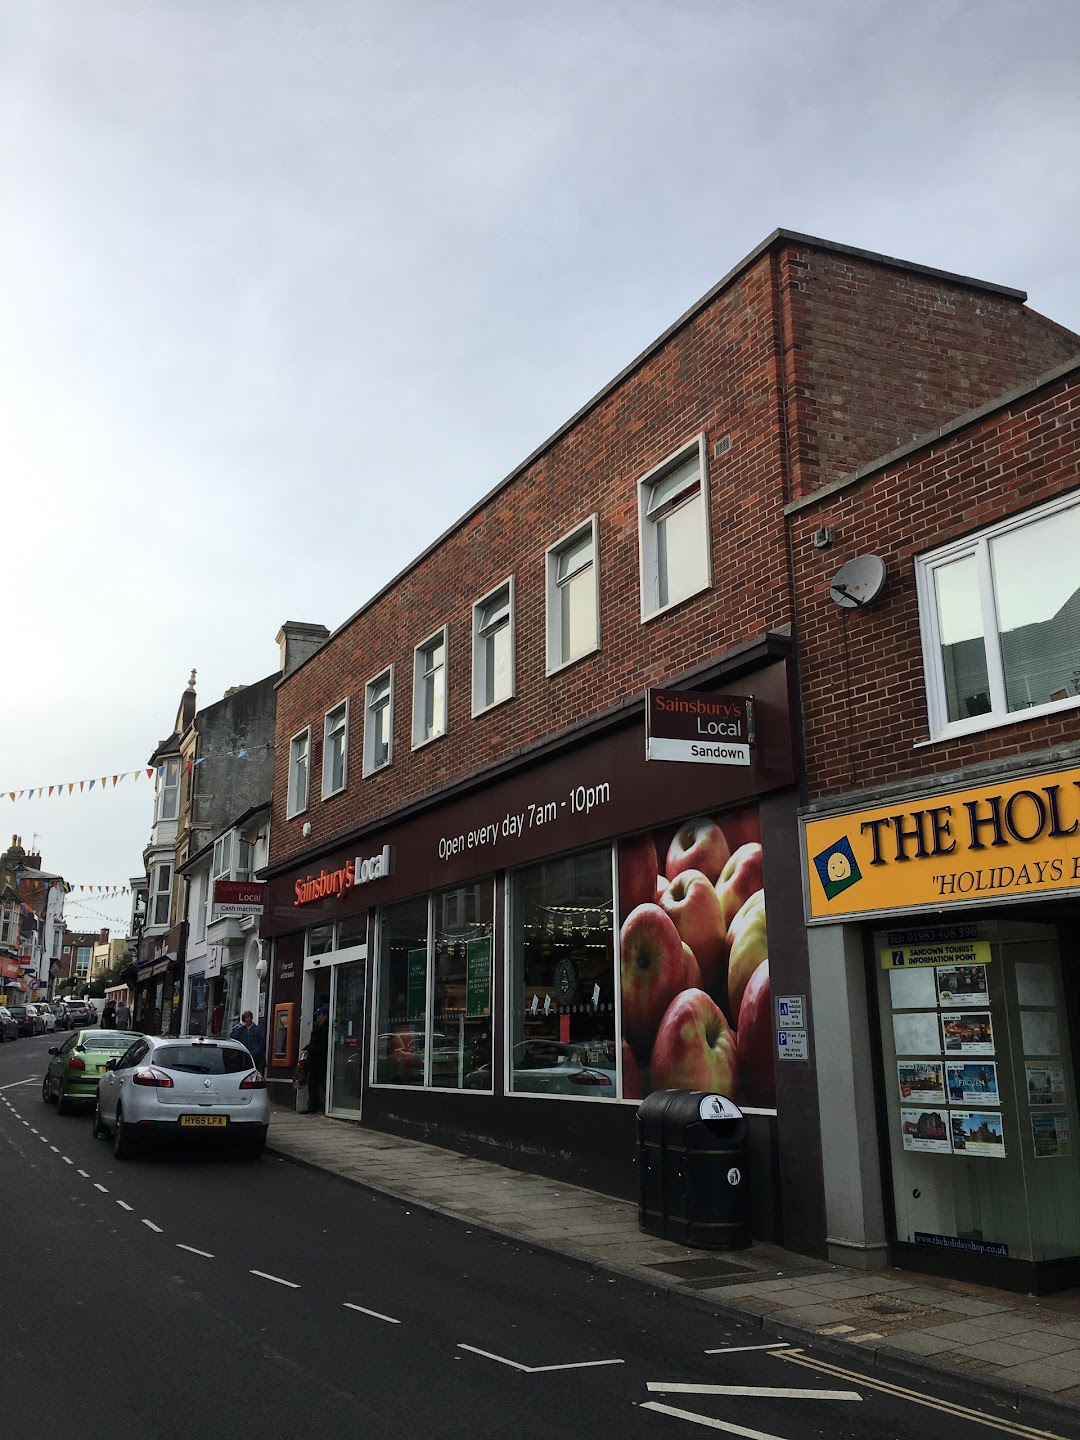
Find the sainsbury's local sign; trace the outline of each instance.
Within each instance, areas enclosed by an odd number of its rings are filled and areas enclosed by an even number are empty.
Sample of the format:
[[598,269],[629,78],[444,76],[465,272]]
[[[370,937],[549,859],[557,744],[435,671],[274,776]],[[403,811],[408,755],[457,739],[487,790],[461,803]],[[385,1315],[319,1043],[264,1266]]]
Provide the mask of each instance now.
[[743,697],[687,691],[649,689],[646,699],[646,759],[653,760],[743,766],[749,767],[753,740],[753,701]]
[[356,886],[389,876],[392,872],[392,847],[387,843],[378,854],[364,858],[359,856],[333,871],[322,870],[315,876],[310,875],[296,881],[294,905],[298,907],[329,896],[340,898]]

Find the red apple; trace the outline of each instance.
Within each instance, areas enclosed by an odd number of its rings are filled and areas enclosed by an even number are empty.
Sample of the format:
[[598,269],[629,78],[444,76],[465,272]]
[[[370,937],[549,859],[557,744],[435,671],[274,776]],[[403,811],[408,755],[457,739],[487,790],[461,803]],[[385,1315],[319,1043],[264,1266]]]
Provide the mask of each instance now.
[[683,944],[673,921],[658,905],[650,903],[637,906],[627,917],[622,927],[620,942],[622,1016],[623,1034],[631,1046],[647,1052],[661,1019],[672,1000],[688,983],[687,961]]
[[720,898],[712,882],[700,871],[688,869],[675,876],[660,900],[660,905],[672,919],[683,941],[690,947],[699,965],[703,988],[715,995],[718,983],[722,983],[727,949],[726,938],[728,926],[724,923]]
[[703,988],[701,971],[697,960],[689,945],[685,941],[681,944],[685,960],[684,989]]
[[661,1022],[652,1052],[651,1075],[653,1087],[711,1091],[730,1097],[738,1094],[738,1063],[734,1036],[721,1010],[705,992],[699,989],[690,989],[679,994],[668,1008]]
[[745,989],[755,970],[767,960],[768,955],[764,890],[758,890],[744,903],[731,922],[727,937],[729,950],[727,978],[728,1015],[738,1017]]
[[722,871],[716,885],[722,908],[725,934],[737,912],[750,896],[764,887],[761,844],[755,842],[743,845],[731,854]]
[[665,876],[658,875],[655,887],[655,894],[654,898],[656,903],[660,903],[664,894],[671,883]]
[[621,1045],[623,1098],[634,1099],[643,1099],[646,1093],[644,1076],[635,1056],[625,1039]]
[[697,869],[715,884],[729,856],[729,846],[719,826],[712,820],[704,817],[696,817],[685,822],[675,834],[667,852],[665,874],[671,880],[687,869]]
[[637,905],[655,902],[658,871],[658,862],[655,844],[649,834],[640,834],[620,841],[618,850],[620,913],[624,919]]
[[773,1108],[776,1103],[776,1087],[769,965],[767,960],[753,972],[745,988],[740,1006],[737,1033],[737,1049],[743,1097],[747,1104]]

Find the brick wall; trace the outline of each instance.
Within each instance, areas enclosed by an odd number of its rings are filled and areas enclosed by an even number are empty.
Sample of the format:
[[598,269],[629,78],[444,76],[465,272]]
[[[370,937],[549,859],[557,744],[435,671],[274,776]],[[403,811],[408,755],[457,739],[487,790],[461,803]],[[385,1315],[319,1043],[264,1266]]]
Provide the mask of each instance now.
[[[903,271],[865,257],[830,254],[782,236],[755,254],[508,482],[281,684],[278,692],[271,865],[279,865],[483,769],[616,703],[793,620],[783,505],[785,495],[894,445],[896,434],[960,413],[988,388],[1000,393],[1029,364],[1029,379],[1047,366],[1046,351],[1062,344],[1058,330],[1024,311],[1019,299]],[[713,588],[644,625],[640,621],[637,479],[702,430],[707,437]],[[545,675],[545,549],[595,511],[599,516],[601,650],[551,677]],[[516,584],[516,698],[475,719],[471,717],[471,605],[512,573]],[[412,648],[448,622],[448,735],[411,752]],[[395,667],[394,764],[362,780],[364,685],[392,662]],[[320,797],[323,716],[345,697],[350,697],[349,781],[345,792],[324,803]],[[306,813],[289,821],[285,816],[289,738],[312,724],[311,802]],[[906,405],[906,420],[882,431],[881,410]],[[968,386],[955,377],[968,346],[976,354]],[[904,400],[919,363],[927,375],[917,397]],[[895,344],[895,328],[907,314],[906,343]],[[854,352],[866,335],[874,339],[863,361]]]
[[[1080,486],[1080,374],[1074,373],[791,516],[800,651],[807,795],[810,800],[916,776],[920,777],[1080,740],[1080,712],[1072,710],[914,748],[929,735],[916,584],[917,556]],[[880,598],[863,611],[841,611],[828,597],[828,583],[845,560],[866,552],[880,555],[887,567],[887,585]],[[823,525],[835,526],[836,543],[827,550],[814,550],[811,534]]]

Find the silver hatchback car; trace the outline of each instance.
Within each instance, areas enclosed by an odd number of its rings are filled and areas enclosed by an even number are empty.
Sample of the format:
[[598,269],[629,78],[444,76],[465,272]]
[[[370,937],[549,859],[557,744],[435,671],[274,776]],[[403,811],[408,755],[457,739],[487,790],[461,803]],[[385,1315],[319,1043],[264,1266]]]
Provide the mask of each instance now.
[[128,1159],[138,1152],[142,1142],[153,1137],[180,1140],[196,1137],[210,1137],[243,1146],[247,1154],[257,1159],[265,1148],[269,1117],[269,1101],[265,1078],[256,1068],[248,1050],[237,1041],[223,1038],[141,1036],[121,1055],[109,1061],[99,1081],[94,1121],[95,1138],[111,1138],[117,1159]]

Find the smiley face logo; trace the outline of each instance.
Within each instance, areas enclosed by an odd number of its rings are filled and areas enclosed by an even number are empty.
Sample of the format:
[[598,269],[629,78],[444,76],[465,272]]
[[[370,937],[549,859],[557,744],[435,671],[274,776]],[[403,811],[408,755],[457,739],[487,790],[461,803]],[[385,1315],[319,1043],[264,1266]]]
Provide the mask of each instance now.
[[814,857],[813,863],[827,900],[831,900],[862,878],[860,870],[849,840],[844,836]]
[[846,855],[840,851],[834,851],[829,856],[827,862],[827,873],[830,880],[836,882],[846,880],[851,874],[851,863]]

